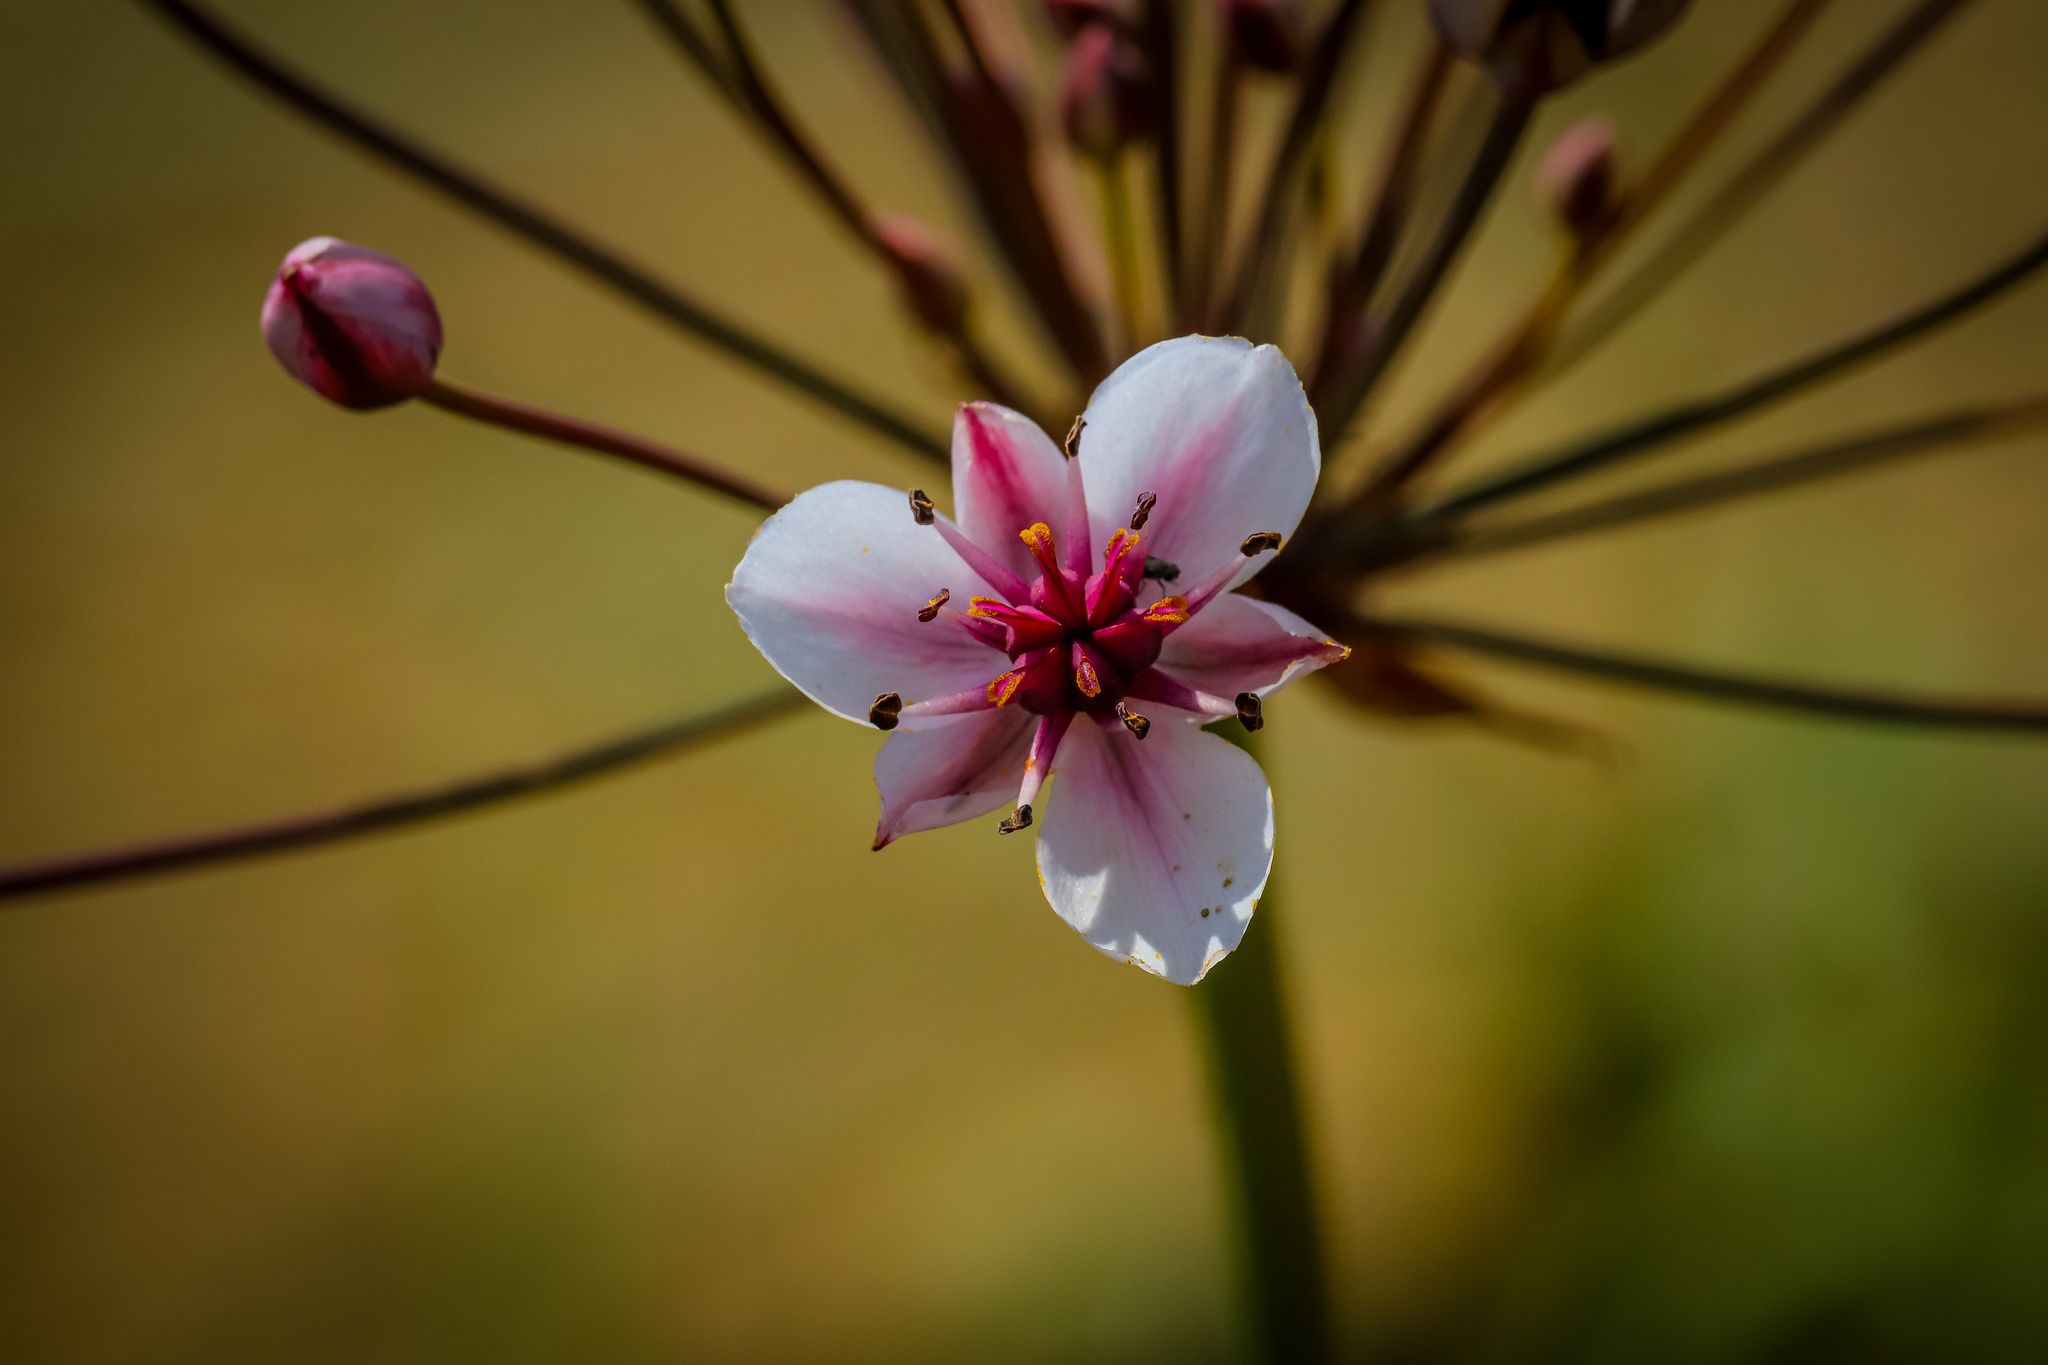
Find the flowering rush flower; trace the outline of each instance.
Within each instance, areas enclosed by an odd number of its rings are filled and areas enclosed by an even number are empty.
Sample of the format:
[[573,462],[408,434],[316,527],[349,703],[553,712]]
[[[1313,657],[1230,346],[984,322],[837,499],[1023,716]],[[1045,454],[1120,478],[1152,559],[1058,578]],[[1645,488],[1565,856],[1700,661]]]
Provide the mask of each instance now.
[[[1293,369],[1277,349],[1232,338],[1187,337],[1155,345],[1128,360],[1097,388],[1064,453],[1028,418],[987,402],[960,406],[951,450],[957,519],[944,518],[924,494],[846,480],[810,489],[766,521],[736,570],[726,596],[755,645],[783,675],[829,711],[892,732],[875,761],[882,808],[873,846],[1015,806],[997,828],[1007,834],[1037,823],[1039,880],[1057,913],[1099,949],[1177,983],[1192,984],[1239,943],[1270,873],[1274,828],[1267,782],[1249,754],[1198,727],[1232,715],[1258,729],[1264,696],[1349,652],[1289,610],[1229,591],[1256,575],[1303,516],[1320,470],[1317,425]],[[1053,775],[1060,779],[1042,820],[1034,814]]]

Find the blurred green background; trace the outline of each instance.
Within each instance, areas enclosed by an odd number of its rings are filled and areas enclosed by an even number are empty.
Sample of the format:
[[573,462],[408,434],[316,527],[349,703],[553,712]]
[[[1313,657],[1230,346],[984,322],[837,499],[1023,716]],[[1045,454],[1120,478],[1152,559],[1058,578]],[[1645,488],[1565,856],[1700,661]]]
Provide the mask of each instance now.
[[[1089,951],[1040,899],[1028,848],[976,822],[870,854],[872,734],[814,713],[576,793],[359,844],[15,907],[0,916],[0,1357],[25,1361],[1195,1361],[1239,1358],[1226,1201],[1184,994]],[[1479,732],[1374,723],[1309,687],[1271,709],[1283,921],[1306,1066],[1348,1359],[1399,1361],[1950,1361],[2048,1358],[2048,755],[2039,744],[1761,717],[1460,664],[1498,696],[1598,727],[1623,754],[1605,766],[1528,751]],[[437,291],[455,378],[680,443],[791,487],[848,475],[906,484],[916,467],[281,114],[132,3],[13,0],[0,11],[0,412],[0,860],[24,859],[360,798],[549,753],[768,683],[719,596],[751,520],[690,490],[421,409],[353,417],[293,386],[256,335],[259,296],[287,247],[328,232],[400,255]],[[797,347],[944,421],[952,389],[875,274],[623,2],[234,3],[225,10],[341,87]],[[1968,692],[2048,693],[2048,440],[2034,435],[1692,519],[1397,584],[1386,599],[1735,666]],[[1981,0],[1655,310],[1472,452],[1473,466],[1749,373],[1943,288],[2018,245],[2048,214],[2048,11],[2029,0]],[[1685,470],[2040,385],[2048,301],[2037,286],[1929,345],[1666,461]],[[745,7],[793,100],[875,200],[972,236],[911,123],[832,8],[805,0]],[[1612,111],[1640,160],[1776,8],[1718,0],[1655,49],[1547,108],[1528,156],[1582,111]],[[1536,284],[1548,255],[1524,162],[1382,415],[1393,430]],[[1708,172],[1728,167],[1904,5],[1839,4]],[[1417,36],[1416,0],[1381,0],[1339,164],[1355,195]]]

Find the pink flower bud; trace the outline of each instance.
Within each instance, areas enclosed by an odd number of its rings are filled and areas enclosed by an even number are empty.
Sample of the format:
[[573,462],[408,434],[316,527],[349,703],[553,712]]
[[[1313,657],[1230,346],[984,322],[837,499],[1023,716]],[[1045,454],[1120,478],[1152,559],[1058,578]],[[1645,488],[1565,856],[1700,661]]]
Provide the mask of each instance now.
[[1069,50],[1060,102],[1062,125],[1071,144],[1099,160],[1112,157],[1132,140],[1150,132],[1150,100],[1143,60],[1136,48],[1107,25],[1097,23],[1084,27]]
[[334,403],[355,410],[371,410],[396,404],[419,394],[432,382],[443,337],[437,309],[424,283],[402,263],[379,252],[329,237],[315,237],[295,247],[284,259],[262,305],[261,328],[271,350],[292,375]]
[[919,220],[899,214],[880,214],[870,224],[875,237],[895,269],[907,306],[925,327],[944,336],[958,333],[964,322],[967,301],[965,284],[943,249],[935,231]]
[[1609,118],[1598,114],[1585,118],[1562,134],[1543,156],[1534,173],[1534,187],[1538,197],[1571,232],[1583,239],[1595,237],[1609,225],[1616,205],[1617,130]]
[[1594,66],[1613,60],[1661,35],[1682,13],[1690,0],[1428,0],[1429,15],[1444,41],[1487,68],[1504,91],[1514,98],[1534,99],[1576,81]]
[[1268,72],[1283,73],[1293,69],[1298,59],[1300,43],[1300,12],[1293,0],[1225,0],[1226,15],[1234,51],[1238,59],[1251,67]]

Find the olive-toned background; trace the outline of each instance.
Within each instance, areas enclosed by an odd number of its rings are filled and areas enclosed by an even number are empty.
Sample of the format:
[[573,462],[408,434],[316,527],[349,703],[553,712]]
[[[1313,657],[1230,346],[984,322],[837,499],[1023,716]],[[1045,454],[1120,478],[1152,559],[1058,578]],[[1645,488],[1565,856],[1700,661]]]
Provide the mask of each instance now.
[[[1025,842],[977,822],[870,853],[873,734],[812,714],[550,800],[338,848],[23,905],[0,914],[0,1355],[15,1361],[1190,1361],[1237,1357],[1226,1202],[1184,993],[1092,953],[1042,902]],[[1350,1355],[1380,1360],[2035,1360],[2048,1350],[2048,754],[2038,741],[1903,734],[1639,698],[1461,664],[1499,696],[1599,728],[1620,754],[1606,766],[1527,750],[1483,733],[1374,723],[1306,687],[1271,708],[1281,893],[1253,930],[1285,936]],[[790,487],[847,475],[905,484],[928,473],[302,126],[131,3],[15,0],[0,11],[0,860],[35,857],[360,798],[548,753],[771,682],[719,598],[752,520],[691,490],[422,409],[349,416],[292,385],[261,346],[254,317],[274,262],[302,237],[330,232],[400,255],[437,291],[451,376],[683,444]],[[228,12],[324,77],[802,350],[944,422],[952,390],[873,272],[623,2],[235,3]],[[1387,599],[1740,667],[1971,692],[2048,693],[2048,442],[2037,436],[1388,589]],[[2048,216],[2048,12],[2026,0],[1981,0],[1653,312],[1471,454],[1472,465],[1741,376],[1927,295],[2015,247]],[[1923,348],[1667,460],[1684,469],[2042,385],[2048,303],[2037,286]],[[928,152],[836,11],[818,0],[744,6],[792,100],[874,198],[972,239]],[[1532,147],[1592,108],[1616,114],[1639,161],[1775,7],[1703,2],[1669,41],[1548,109]],[[1537,283],[1549,250],[1522,165],[1384,414],[1387,432]],[[1339,163],[1355,196],[1417,33],[1418,0],[1381,0]],[[1723,169],[1903,5],[1839,4],[1712,168]]]

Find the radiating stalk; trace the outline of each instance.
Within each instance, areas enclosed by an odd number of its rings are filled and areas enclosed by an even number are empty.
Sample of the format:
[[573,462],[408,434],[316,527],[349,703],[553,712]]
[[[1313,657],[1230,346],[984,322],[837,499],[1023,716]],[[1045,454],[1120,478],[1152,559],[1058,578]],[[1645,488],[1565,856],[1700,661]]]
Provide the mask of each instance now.
[[[768,79],[727,0],[713,0],[710,7],[726,46],[723,57],[674,0],[641,0],[644,6],[716,92],[724,96],[739,116],[757,130],[811,188],[843,228],[885,269],[900,277],[900,263],[879,232],[875,215],[795,120]],[[972,315],[971,305],[944,323],[913,313],[917,322],[949,348],[962,375],[985,396],[1012,408],[1026,408],[1021,387],[972,333],[966,320]]]
[[1139,266],[1125,153],[1119,150],[1102,159],[1098,167],[1101,177],[1105,226],[1124,350],[1127,354],[1138,349],[1141,343],[1139,327]]
[[1356,619],[1356,625],[1456,649],[1656,691],[1829,717],[1938,728],[2048,734],[2048,701],[2026,700],[1929,698],[1896,692],[1843,688],[1712,670],[1624,653],[1589,648],[1451,621],[1416,617],[1375,615]]
[[709,489],[771,512],[787,503],[790,496],[709,462],[624,432],[495,397],[439,377],[420,396],[422,401],[479,421],[612,456]]
[[1708,200],[1651,257],[1608,292],[1593,299],[1561,337],[1544,370],[1544,379],[1555,378],[1601,343],[1695,261],[1810,154],[1852,112],[1970,0],[1921,0],[1811,105]]
[[260,50],[186,0],[143,0],[232,66],[303,113],[362,148],[491,219],[736,358],[805,393],[897,444],[944,465],[950,461],[949,441],[694,301],[623,257],[354,110]]
[[332,810],[153,843],[131,845],[0,869],[0,901],[9,900],[337,842],[544,793],[724,736],[792,712],[808,704],[804,696],[785,686],[769,693],[588,747],[539,763],[449,785]]
[[1324,123],[1338,73],[1349,50],[1349,43],[1369,0],[1341,0],[1310,46],[1287,127],[1267,171],[1255,226],[1219,312],[1222,331],[1234,333],[1248,325],[1248,320],[1261,313],[1264,296],[1284,281],[1293,193],[1303,160]]
[[1352,502],[1384,505],[1394,491],[1418,477],[1467,435],[1502,410],[1549,356],[1566,315],[1590,282],[1674,190],[1767,83],[1832,0],[1789,0],[1779,18],[1699,109],[1623,199],[1614,220],[1591,239],[1576,241],[1535,303],[1502,336],[1409,439],[1379,464]]
[[[1271,880],[1240,946],[1189,992],[1195,1020],[1205,1042],[1222,1139],[1222,1155],[1234,1178],[1238,1218],[1243,1236],[1244,1273],[1255,1338],[1265,1365],[1322,1365],[1330,1359],[1331,1341],[1327,1283],[1307,1126],[1281,962],[1280,924]],[[1254,741],[1235,720],[1211,727],[1213,732],[1257,754]]]
[[1352,418],[1400,352],[1471,233],[1510,162],[1533,113],[1533,103],[1502,96],[1482,141],[1467,168],[1454,198],[1416,265],[1384,312],[1367,317],[1364,353],[1338,368],[1317,407],[1326,442],[1334,449],[1340,444]]
[[1706,398],[1691,400],[1543,456],[1511,465],[1506,472],[1473,483],[1406,517],[1373,516],[1370,508],[1347,507],[1352,523],[1324,533],[1315,548],[1321,562],[1361,569],[1410,558],[1416,545],[1443,544],[1447,526],[1479,511],[1618,464],[1747,415],[1920,339],[2005,294],[2048,266],[2048,232],[2015,254],[1954,290],[1910,312],[1828,348]]
[[1463,559],[1520,549],[1744,499],[1921,455],[1950,451],[2048,424],[2048,396],[2023,401],[1967,411],[1775,457],[1738,467],[1467,533],[1459,532],[1441,548],[1429,550],[1415,563],[1435,564],[1447,559]]

